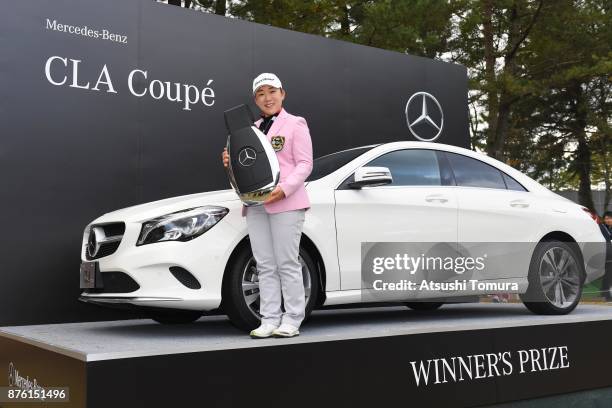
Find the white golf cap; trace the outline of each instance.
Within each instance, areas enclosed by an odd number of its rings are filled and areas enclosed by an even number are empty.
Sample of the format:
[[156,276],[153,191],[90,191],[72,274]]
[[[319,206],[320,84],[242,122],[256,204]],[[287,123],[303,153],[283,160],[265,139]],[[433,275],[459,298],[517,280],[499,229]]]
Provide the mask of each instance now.
[[277,88],[282,88],[282,84],[279,78],[275,74],[271,73],[262,73],[256,77],[253,81],[253,94],[255,94],[257,90],[260,86],[267,85]]

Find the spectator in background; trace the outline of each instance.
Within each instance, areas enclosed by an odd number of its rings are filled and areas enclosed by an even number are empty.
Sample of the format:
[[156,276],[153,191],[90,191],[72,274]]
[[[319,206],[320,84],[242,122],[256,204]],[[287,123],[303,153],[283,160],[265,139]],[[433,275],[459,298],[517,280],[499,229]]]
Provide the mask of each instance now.
[[604,224],[610,233],[611,231],[612,233],[612,211],[606,211],[604,214],[603,221],[604,219]]
[[609,302],[612,301],[612,295],[611,291],[612,281],[612,211],[605,211],[603,219],[603,224],[601,224],[601,229],[603,234],[606,238],[608,242],[606,246],[606,259],[605,274],[602,281],[601,291],[605,300]]

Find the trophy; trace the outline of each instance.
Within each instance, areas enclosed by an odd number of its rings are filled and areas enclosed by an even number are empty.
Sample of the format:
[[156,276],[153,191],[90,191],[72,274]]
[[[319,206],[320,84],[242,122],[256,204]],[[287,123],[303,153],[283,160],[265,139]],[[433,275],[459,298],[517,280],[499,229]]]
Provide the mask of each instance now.
[[244,204],[248,206],[262,205],[279,182],[280,174],[280,166],[275,152],[266,136],[253,124],[254,118],[252,113],[248,106],[243,104],[230,109],[224,112],[226,126],[228,131],[227,144],[227,149],[229,156],[229,165],[227,169],[230,183]]

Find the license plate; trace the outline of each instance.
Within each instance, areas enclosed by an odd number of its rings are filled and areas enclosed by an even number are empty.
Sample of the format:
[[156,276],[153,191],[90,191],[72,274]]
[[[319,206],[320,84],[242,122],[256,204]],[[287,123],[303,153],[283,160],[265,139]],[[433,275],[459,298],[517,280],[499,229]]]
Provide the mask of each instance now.
[[80,268],[80,289],[91,289],[96,288],[96,283],[97,262],[82,262]]

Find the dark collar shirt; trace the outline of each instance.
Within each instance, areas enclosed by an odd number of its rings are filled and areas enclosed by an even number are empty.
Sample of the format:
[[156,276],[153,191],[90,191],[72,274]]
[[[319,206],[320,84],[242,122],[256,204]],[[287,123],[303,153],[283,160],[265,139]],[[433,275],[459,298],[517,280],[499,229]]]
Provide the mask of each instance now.
[[272,125],[274,120],[279,115],[277,114],[269,116],[263,116],[263,119],[259,126],[259,130],[261,130],[264,134],[268,135],[267,134]]

